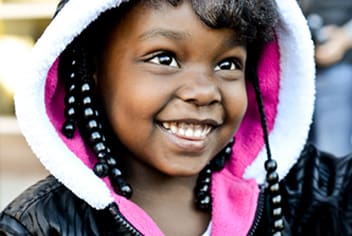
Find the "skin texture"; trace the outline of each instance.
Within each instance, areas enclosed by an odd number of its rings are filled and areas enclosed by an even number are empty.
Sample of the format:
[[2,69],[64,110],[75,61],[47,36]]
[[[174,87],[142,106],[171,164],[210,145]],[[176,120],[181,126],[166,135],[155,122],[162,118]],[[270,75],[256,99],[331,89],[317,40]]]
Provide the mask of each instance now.
[[[189,1],[185,2],[176,7],[163,3],[158,9],[140,4],[135,5],[114,28],[104,52],[104,57],[97,76],[98,85],[108,119],[114,132],[125,148],[125,152],[117,154],[123,160],[125,177],[134,189],[132,200],[144,209],[155,221],[166,235],[200,235],[209,223],[210,215],[196,210],[193,204],[194,200],[193,189],[198,174],[215,155],[227,144],[238,128],[247,108],[247,96],[245,86],[245,65],[247,54],[246,47],[237,42],[235,32],[229,29],[212,29],[202,23],[192,10]],[[173,133],[161,126],[161,122],[181,122],[202,127],[213,127],[205,137],[189,137]]]

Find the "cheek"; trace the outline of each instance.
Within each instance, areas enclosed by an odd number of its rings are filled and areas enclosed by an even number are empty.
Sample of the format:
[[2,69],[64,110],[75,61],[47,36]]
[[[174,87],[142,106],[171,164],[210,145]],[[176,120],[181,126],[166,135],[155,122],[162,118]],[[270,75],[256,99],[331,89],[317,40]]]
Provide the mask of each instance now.
[[[158,89],[157,85],[149,78],[135,71],[130,71],[127,73],[122,74],[120,69],[120,73],[110,74],[110,76],[105,78],[105,81],[101,80],[100,89],[105,107],[107,117],[114,131],[121,140],[129,143],[128,138],[135,142],[135,137],[141,137],[146,134],[153,132],[154,127],[153,122],[156,114],[160,110],[167,99],[165,89]],[[133,135],[129,134],[133,131]]]
[[237,86],[233,88],[227,87],[226,96],[224,96],[225,98],[225,103],[227,118],[227,122],[231,123],[235,131],[237,131],[246,112],[248,104],[248,101],[246,88],[244,83],[239,86]]

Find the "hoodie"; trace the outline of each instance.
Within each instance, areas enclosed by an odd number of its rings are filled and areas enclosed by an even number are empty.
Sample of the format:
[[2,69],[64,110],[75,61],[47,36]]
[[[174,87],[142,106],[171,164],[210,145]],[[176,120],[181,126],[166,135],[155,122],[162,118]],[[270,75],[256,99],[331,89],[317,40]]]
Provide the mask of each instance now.
[[[51,174],[66,188],[92,208],[98,210],[105,209],[113,203],[117,204],[122,215],[143,235],[164,235],[157,225],[145,211],[129,200],[115,193],[108,178],[99,178],[92,170],[96,161],[81,137],[77,135],[72,139],[68,139],[60,132],[64,119],[64,89],[58,78],[58,66],[60,55],[67,46],[90,24],[104,12],[121,4],[121,0],[101,0],[97,1],[77,0],[70,0],[63,5],[34,47],[30,66],[26,69],[25,78],[15,96],[16,114],[21,129],[28,143],[40,161]],[[278,163],[277,171],[280,177],[284,178],[300,156],[305,144],[312,117],[314,100],[314,68],[313,45],[307,24],[296,1],[292,0],[276,0],[279,12],[279,20],[275,28],[275,40],[266,44],[259,59],[258,75],[268,127],[268,134],[272,155]],[[233,154],[223,170],[212,175],[211,193],[213,201],[211,223],[212,235],[246,235],[252,226],[256,213],[261,185],[265,185],[266,172],[264,168],[264,163],[267,157],[260,117],[253,87],[247,87],[248,107],[240,127],[235,136],[236,142],[233,148]],[[232,219],[230,225],[227,219]]]

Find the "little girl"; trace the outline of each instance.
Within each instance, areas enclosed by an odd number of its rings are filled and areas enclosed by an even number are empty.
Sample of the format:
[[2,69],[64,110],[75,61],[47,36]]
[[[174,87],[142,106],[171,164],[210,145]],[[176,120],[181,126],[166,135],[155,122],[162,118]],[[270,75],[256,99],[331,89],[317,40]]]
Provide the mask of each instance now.
[[18,121],[29,144],[51,175],[27,190],[11,203],[0,215],[0,235],[191,235],[217,236],[232,235],[350,235],[352,231],[351,157],[336,159],[305,144],[313,110],[314,90],[314,74],[313,49],[307,25],[296,2],[292,0],[221,0],[217,1],[197,0],[133,0],[129,1],[109,0],[67,0],[61,2],[55,17],[34,48],[32,63],[20,89],[16,94],[16,106]]

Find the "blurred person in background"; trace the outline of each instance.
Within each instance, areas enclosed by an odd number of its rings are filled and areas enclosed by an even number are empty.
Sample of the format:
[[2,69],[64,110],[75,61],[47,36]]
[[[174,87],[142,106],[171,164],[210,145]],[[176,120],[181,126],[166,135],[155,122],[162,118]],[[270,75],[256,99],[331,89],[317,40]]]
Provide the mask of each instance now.
[[345,155],[352,152],[352,57],[352,0],[301,0],[300,3],[309,23],[314,41],[316,46],[315,55],[317,66],[316,89],[316,105],[314,119],[310,137],[311,142],[315,143],[319,148],[337,155]]

